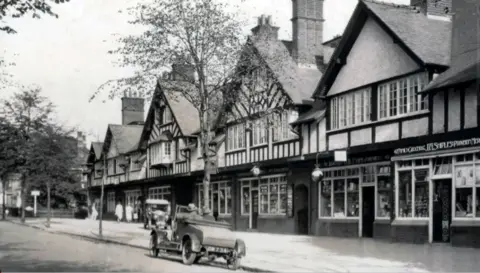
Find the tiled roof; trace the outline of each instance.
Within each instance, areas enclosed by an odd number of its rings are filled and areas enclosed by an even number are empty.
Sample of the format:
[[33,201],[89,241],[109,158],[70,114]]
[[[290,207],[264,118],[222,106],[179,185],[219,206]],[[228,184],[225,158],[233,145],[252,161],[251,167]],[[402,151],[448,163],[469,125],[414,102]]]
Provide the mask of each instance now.
[[273,72],[285,91],[294,103],[298,104],[302,104],[304,100],[310,98],[319,79],[321,78],[322,74],[316,67],[312,68],[299,68],[291,56],[289,51],[283,41],[260,35],[261,36],[255,36],[250,39],[262,58]]
[[406,5],[399,5],[380,2],[369,0],[361,0],[366,6],[370,10],[396,34],[405,44],[411,50],[425,63],[430,64],[445,65],[449,65],[450,61],[450,43],[452,26],[452,22],[435,19],[430,19],[424,14],[414,7]]
[[115,145],[119,154],[124,154],[130,152],[133,148],[137,146],[143,129],[143,125],[117,125],[109,124],[108,127],[112,135],[113,140],[110,145]]
[[325,115],[325,104],[321,101],[316,101],[311,109],[305,113],[299,116],[299,117],[296,121],[291,123],[291,125],[295,125],[299,124],[306,123],[317,120],[317,121],[323,119]]
[[198,110],[195,107],[190,101],[185,98],[184,94],[190,95],[194,100],[197,93],[194,86],[190,83],[185,81],[165,81],[159,80],[159,83],[163,92],[172,111],[174,117],[184,136],[192,135],[200,129],[200,122]]
[[471,81],[476,79],[480,79],[480,47],[479,49],[467,52],[455,59],[452,63],[451,67],[443,73],[436,77],[422,92],[423,92],[435,89],[444,88],[458,84]]

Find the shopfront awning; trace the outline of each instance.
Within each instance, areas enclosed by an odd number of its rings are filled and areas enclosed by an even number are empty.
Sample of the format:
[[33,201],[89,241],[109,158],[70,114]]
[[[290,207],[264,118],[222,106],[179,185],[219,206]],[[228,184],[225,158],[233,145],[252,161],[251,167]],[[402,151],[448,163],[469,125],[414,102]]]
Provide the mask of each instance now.
[[437,151],[432,151],[420,153],[411,154],[405,155],[400,155],[394,156],[390,159],[393,161],[413,160],[420,159],[424,159],[440,157],[454,156],[463,154],[480,152],[480,146],[478,147],[466,147],[462,148],[445,150]]

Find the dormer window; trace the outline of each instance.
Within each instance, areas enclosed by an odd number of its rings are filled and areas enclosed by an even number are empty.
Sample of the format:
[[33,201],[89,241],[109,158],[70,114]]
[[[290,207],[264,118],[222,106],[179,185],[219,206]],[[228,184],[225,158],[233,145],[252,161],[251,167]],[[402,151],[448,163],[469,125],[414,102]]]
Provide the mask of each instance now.
[[162,124],[166,124],[172,122],[172,114],[169,108],[168,107],[164,107],[162,111]]
[[171,156],[171,143],[169,142],[164,142],[163,144],[164,152],[164,156]]

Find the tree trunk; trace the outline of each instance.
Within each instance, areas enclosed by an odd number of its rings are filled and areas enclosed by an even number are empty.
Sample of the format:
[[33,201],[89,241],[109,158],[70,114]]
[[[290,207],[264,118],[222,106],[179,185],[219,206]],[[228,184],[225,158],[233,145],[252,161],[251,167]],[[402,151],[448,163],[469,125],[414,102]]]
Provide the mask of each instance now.
[[204,169],[203,188],[204,202],[204,206],[202,209],[205,214],[211,214],[212,212],[210,208],[209,192],[210,186],[210,169],[207,164],[208,163],[208,159],[206,160],[204,159],[205,166]]
[[51,194],[50,183],[48,180],[47,185],[47,218],[46,227],[49,228],[50,228],[51,214]]
[[21,186],[21,197],[20,195],[21,201],[21,222],[24,223],[25,223],[25,207],[26,193],[25,195],[26,189],[26,175],[24,174],[22,175]]
[[6,183],[5,179],[2,179],[2,211],[2,220],[5,220],[6,218],[6,199]]

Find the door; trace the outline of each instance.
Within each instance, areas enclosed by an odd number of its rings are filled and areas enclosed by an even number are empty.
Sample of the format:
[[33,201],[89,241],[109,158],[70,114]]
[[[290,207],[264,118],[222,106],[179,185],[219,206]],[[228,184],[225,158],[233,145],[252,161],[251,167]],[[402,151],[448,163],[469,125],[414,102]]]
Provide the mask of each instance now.
[[250,220],[250,229],[257,229],[258,223],[258,211],[259,205],[258,200],[259,198],[258,189],[252,189],[251,194],[251,200],[250,204],[252,204],[252,208],[251,209],[252,211],[250,215],[251,219]]
[[296,225],[296,229],[298,234],[304,234],[302,235],[308,234],[309,219],[308,218],[308,188],[303,184],[295,187],[295,192],[294,204]]
[[362,196],[363,201],[362,206],[362,237],[373,238],[373,230],[375,215],[375,191],[374,193],[375,187],[370,185],[369,187],[363,187]]
[[450,242],[450,235],[451,213],[451,194],[452,180],[438,180],[434,182],[433,205],[433,242]]

